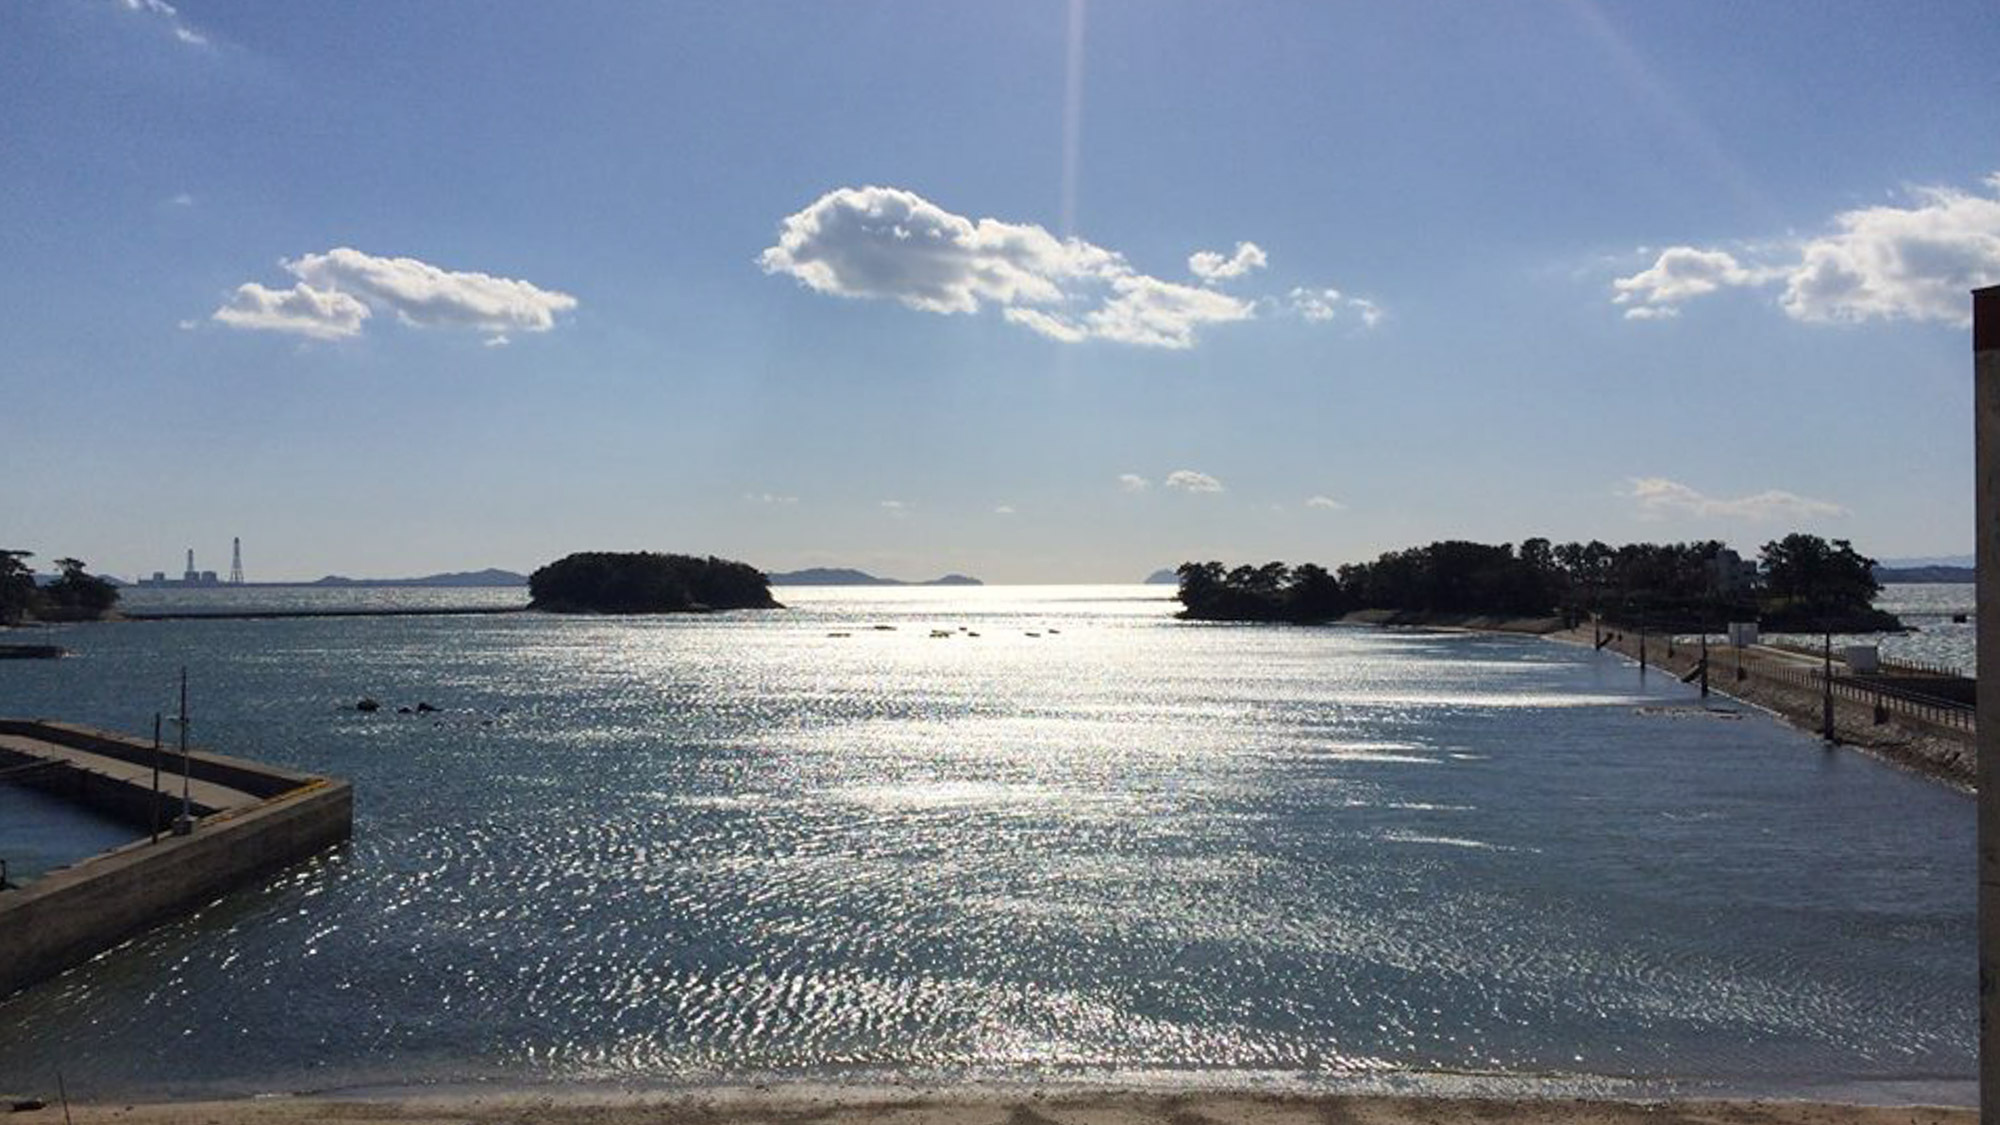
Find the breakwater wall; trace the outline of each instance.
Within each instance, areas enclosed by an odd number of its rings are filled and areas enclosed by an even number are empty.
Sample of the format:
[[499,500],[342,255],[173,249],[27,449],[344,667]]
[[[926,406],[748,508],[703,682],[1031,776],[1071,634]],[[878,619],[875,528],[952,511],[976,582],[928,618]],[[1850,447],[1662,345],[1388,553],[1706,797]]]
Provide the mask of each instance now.
[[238,620],[369,617],[486,616],[526,613],[530,608],[525,606],[504,607],[362,608],[344,609],[264,610],[253,609],[204,611],[194,610],[136,610],[118,612],[117,618],[133,622],[160,621]]
[[1372,609],[1349,612],[1339,620],[1344,624],[1459,630],[1479,632],[1503,632],[1544,635],[1560,631],[1563,627],[1563,619],[1552,616],[1519,616],[1435,613],[1418,611]]
[[147,838],[151,824],[170,824],[181,808],[180,755],[168,754],[158,798],[152,788],[153,749],[149,743],[67,724],[0,719],[0,766],[30,775],[37,787],[134,825],[136,842],[55,871],[23,887],[0,890],[0,998],[64,970],[146,929],[200,907],[221,894],[350,838],[352,830],[352,790],[345,781],[283,770],[203,752],[189,754],[189,792],[201,795],[190,803],[199,815],[188,833]]
[[[1927,774],[1962,785],[1973,783],[1977,741],[1970,713],[1941,700],[1929,701],[1917,694],[1890,694],[1847,674],[1843,663],[1835,660],[1833,683],[1834,738],[1836,742],[1863,748]],[[1708,650],[1710,690],[1774,712],[1802,730],[1821,733],[1826,684],[1817,663],[1761,647],[1739,649],[1711,640]],[[1600,635],[1587,626],[1555,634],[1561,639],[1588,645],[1602,638],[1604,648],[1678,678],[1695,682],[1702,653],[1698,639],[1606,626]]]

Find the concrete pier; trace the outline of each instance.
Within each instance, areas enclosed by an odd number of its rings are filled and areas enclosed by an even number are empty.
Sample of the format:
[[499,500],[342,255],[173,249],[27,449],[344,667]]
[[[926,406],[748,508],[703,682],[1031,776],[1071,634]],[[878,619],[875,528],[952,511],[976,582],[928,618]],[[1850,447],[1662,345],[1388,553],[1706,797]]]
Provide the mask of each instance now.
[[[136,842],[55,871],[21,888],[0,890],[0,998],[83,961],[137,933],[212,901],[214,897],[350,838],[352,830],[352,791],[346,782],[203,752],[189,753],[186,799],[195,823],[185,836],[166,831],[183,809],[181,757],[177,750],[160,755],[160,792],[153,790],[154,749],[149,742],[68,724],[0,718],[0,768],[16,770],[21,782],[132,825]],[[150,839],[155,825],[162,831],[156,843]]]

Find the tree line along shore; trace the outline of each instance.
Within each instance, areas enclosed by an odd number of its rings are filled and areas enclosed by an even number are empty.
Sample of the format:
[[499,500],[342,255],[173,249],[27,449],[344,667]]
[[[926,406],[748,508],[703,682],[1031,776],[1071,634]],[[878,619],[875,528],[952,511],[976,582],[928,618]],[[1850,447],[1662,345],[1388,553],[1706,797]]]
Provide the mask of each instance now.
[[1544,537],[1498,545],[1452,540],[1382,554],[1376,560],[1329,569],[1313,563],[1226,566],[1219,562],[1187,562],[1177,569],[1183,619],[1211,621],[1318,623],[1366,610],[1420,615],[1555,618],[1568,625],[1598,617],[1613,621],[1713,631],[1732,621],[1760,622],[1766,630],[1796,632],[1868,632],[1901,630],[1902,622],[1871,604],[1882,588],[1874,576],[1875,561],[1857,552],[1849,542],[1795,532],[1764,544],[1755,560],[1746,560],[1720,541],[1610,546],[1599,541],[1554,544]]

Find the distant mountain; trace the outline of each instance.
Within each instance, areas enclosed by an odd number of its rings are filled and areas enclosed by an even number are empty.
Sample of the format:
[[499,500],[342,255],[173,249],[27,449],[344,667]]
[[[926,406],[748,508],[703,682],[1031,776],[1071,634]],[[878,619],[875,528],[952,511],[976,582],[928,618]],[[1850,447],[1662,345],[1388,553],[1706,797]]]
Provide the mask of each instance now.
[[768,573],[769,584],[783,586],[983,586],[979,579],[957,574],[949,574],[930,581],[912,582],[876,576],[852,568],[809,568],[790,572]]
[[506,570],[489,568],[472,572],[452,572],[413,578],[370,579],[355,579],[337,575],[329,575],[308,584],[314,586],[338,587],[357,586],[430,587],[498,587],[525,586],[528,580],[526,576]]
[[[52,584],[61,578],[61,574],[57,572],[46,573],[36,572],[32,576],[36,586],[46,586]],[[121,588],[132,584],[116,576],[105,574],[92,576],[101,579],[114,588]]]
[[1885,558],[1877,560],[1879,566],[1894,569],[1905,569],[1929,567],[1945,567],[1968,568],[1976,565],[1975,555],[1966,555],[1893,558]]
[[1940,565],[1899,567],[1878,566],[1873,570],[1876,581],[1883,583],[1971,583],[1976,579],[1976,571],[1971,566]]
[[1145,584],[1171,584],[1178,585],[1179,579],[1177,571],[1173,569],[1162,569],[1152,573],[1144,580]]

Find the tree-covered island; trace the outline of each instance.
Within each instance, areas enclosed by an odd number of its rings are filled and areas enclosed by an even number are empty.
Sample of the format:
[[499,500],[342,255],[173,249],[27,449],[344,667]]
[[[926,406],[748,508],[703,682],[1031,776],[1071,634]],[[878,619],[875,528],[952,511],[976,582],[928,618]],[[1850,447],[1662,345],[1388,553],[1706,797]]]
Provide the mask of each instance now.
[[1280,562],[1229,568],[1218,562],[1186,563],[1178,568],[1181,617],[1197,620],[1315,623],[1368,609],[1431,616],[1552,617],[1576,623],[1594,614],[1619,622],[1717,628],[1728,621],[1760,621],[1766,630],[1781,632],[1862,632],[1899,630],[1902,622],[1871,605],[1879,589],[1872,560],[1858,553],[1848,541],[1795,533],[1765,544],[1753,563],[1717,541],[1609,546],[1601,542],[1554,544],[1543,538],[1526,539],[1520,545],[1446,541],[1383,554],[1372,562],[1340,566],[1336,574],[1311,563],[1292,568]]
[[110,612],[119,599],[118,589],[108,580],[88,573],[84,562],[74,558],[55,559],[59,574],[51,581],[40,581],[24,560],[34,557],[32,552],[13,549],[0,549],[0,625],[14,625],[29,621],[83,621],[100,619]]
[[765,574],[748,564],[726,559],[646,552],[583,552],[569,555],[536,570],[529,578],[532,609],[561,613],[645,614],[697,612],[752,608],[784,608],[772,598]]

